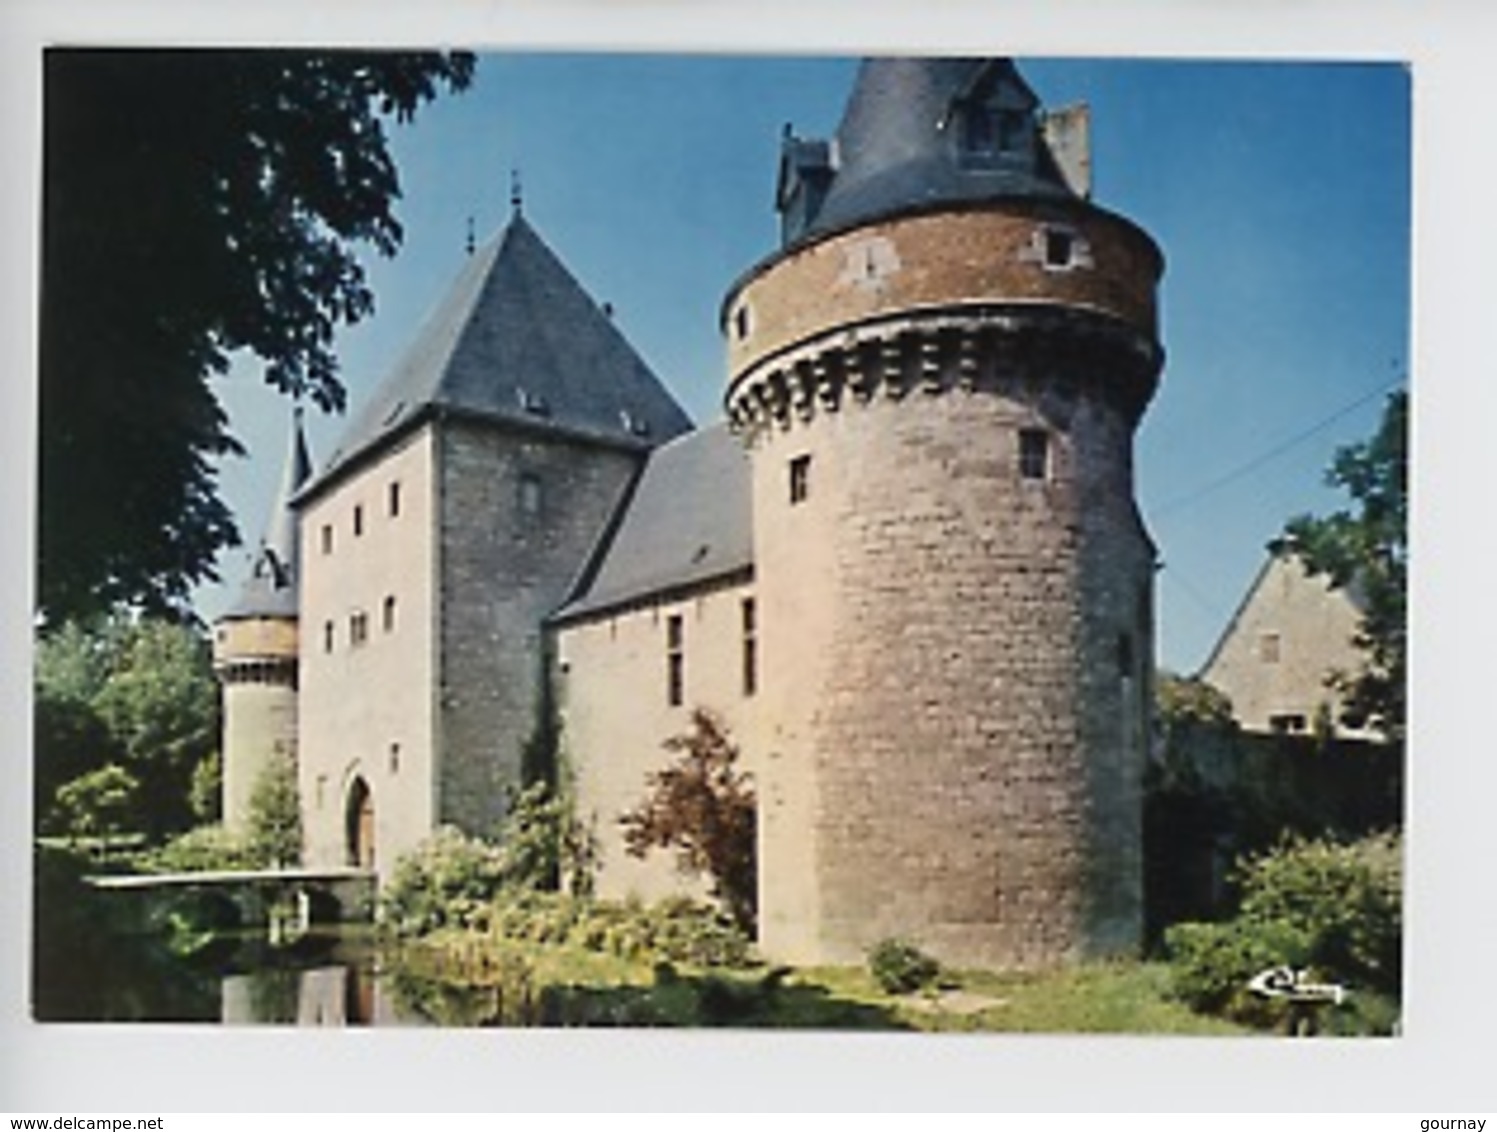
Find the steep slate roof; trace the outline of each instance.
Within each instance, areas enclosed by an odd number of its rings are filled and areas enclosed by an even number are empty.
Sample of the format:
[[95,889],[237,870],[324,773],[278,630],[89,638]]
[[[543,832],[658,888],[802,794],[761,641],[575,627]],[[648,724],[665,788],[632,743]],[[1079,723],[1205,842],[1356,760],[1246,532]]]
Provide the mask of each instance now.
[[471,256],[448,295],[429,318],[411,348],[354,419],[315,483],[302,494],[310,496],[389,440],[436,411],[457,414],[644,450],[690,428],[689,418],[612,323],[518,211],[499,237]]
[[278,490],[252,565],[251,573],[236,599],[220,620],[272,617],[296,618],[298,614],[296,576],[299,542],[298,525],[290,502],[311,474],[312,468],[303,430],[301,412],[300,407],[295,412],[291,436]]
[[[1008,59],[956,58],[873,58],[863,63],[837,133],[834,147],[836,171],[819,210],[808,221],[803,232],[789,234],[791,239],[808,238],[912,209],[1018,196],[1076,199],[1076,194],[1068,187],[1034,119],[1040,102]],[[1010,107],[1031,118],[1033,143],[979,167],[959,160],[955,112],[969,101]]]
[[753,566],[749,460],[741,440],[731,434],[725,422],[674,439],[651,453],[622,519],[586,589],[552,618],[562,621],[617,608],[643,598],[685,588],[745,571]]

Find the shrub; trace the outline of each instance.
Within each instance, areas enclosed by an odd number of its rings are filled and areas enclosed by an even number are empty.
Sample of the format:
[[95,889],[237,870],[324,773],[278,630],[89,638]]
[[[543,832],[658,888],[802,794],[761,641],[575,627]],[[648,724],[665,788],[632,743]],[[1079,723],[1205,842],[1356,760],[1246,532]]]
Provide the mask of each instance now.
[[284,754],[273,756],[259,773],[253,785],[248,805],[246,845],[252,860],[257,867],[288,868],[301,864],[302,830],[296,765],[292,758]]
[[681,872],[710,877],[712,894],[745,932],[753,932],[756,918],[756,800],[750,778],[735,768],[741,754],[719,718],[699,707],[692,712],[690,732],[668,738],[662,746],[678,758],[672,765],[648,776],[649,793],[641,804],[621,818],[628,853],[641,859],[654,848],[674,848]]
[[389,882],[382,889],[380,900],[380,919],[389,929],[400,935],[420,935],[444,926],[467,927],[503,887],[507,873],[505,856],[497,847],[465,835],[451,827],[443,827],[398,861]]
[[1397,996],[1401,988],[1402,890],[1402,838],[1395,834],[1378,834],[1350,844],[1294,839],[1279,849],[1245,863],[1238,878],[1243,890],[1240,917],[1251,922],[1282,920],[1296,926],[1313,940],[1307,961],[1317,968],[1358,986]]
[[509,883],[533,889],[555,890],[564,882],[567,890],[579,895],[590,895],[597,855],[596,838],[574,816],[571,800],[544,782],[538,782],[510,795],[508,811],[499,840],[506,857]]
[[133,861],[134,868],[147,873],[164,873],[243,870],[255,866],[245,842],[223,826],[209,825],[195,828],[153,849],[137,855]]
[[[1169,928],[1164,937],[1171,964],[1173,993],[1196,1009],[1259,1025],[1276,1019],[1279,1010],[1247,992],[1247,981],[1266,968],[1283,965],[1311,969],[1317,979],[1346,984],[1356,997],[1379,996],[1396,1001],[1401,985],[1401,837],[1384,833],[1349,844],[1292,839],[1270,852],[1239,864],[1235,878],[1242,894],[1236,916],[1223,924],[1185,923]],[[1369,1007],[1369,1020],[1387,1013],[1386,1009]]]
[[886,993],[895,994],[910,993],[934,982],[941,972],[936,961],[908,942],[895,939],[884,939],[869,952],[869,969],[875,980]]

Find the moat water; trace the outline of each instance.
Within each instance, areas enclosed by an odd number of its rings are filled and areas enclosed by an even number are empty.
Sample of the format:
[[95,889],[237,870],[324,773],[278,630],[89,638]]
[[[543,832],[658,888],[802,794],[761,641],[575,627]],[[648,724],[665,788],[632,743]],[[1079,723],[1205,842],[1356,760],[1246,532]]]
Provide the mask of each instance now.
[[34,1015],[39,1021],[175,1023],[328,1027],[488,1026],[499,1022],[498,1012],[484,992],[413,975],[402,969],[393,953],[378,946],[363,928],[330,933],[289,952],[272,951],[257,939],[225,936],[193,956],[177,956],[157,941],[123,940],[115,952],[118,962],[43,965],[34,984]]

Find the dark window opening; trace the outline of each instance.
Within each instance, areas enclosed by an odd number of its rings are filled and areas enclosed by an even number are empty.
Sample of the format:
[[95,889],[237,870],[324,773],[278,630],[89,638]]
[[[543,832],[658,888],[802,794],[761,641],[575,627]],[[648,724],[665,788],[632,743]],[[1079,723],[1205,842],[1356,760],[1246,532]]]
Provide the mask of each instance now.
[[793,458],[789,465],[789,500],[791,504],[798,504],[807,500],[809,492],[810,455],[802,455]]
[[1293,713],[1276,714],[1269,717],[1269,723],[1272,731],[1279,734],[1294,733],[1304,733],[1307,728],[1307,719],[1303,714]]
[[1119,676],[1126,678],[1132,676],[1134,669],[1134,648],[1132,635],[1126,632],[1118,633],[1116,645],[1116,656]]
[[359,612],[350,615],[350,643],[354,646],[363,646],[368,640],[368,621],[367,614]]
[[742,681],[743,693],[745,697],[753,696],[757,689],[757,619],[755,599],[747,598],[742,601],[741,609],[742,623]]
[[1044,254],[1045,264],[1050,267],[1068,267],[1073,263],[1075,248],[1075,235],[1071,232],[1063,229],[1049,228],[1044,231]]
[[390,517],[397,517],[400,513],[400,505],[401,501],[400,490],[400,483],[398,481],[390,483],[388,491],[388,512]]
[[673,615],[667,618],[667,701],[669,706],[676,707],[684,704],[684,633],[682,616]]
[[998,131],[992,111],[986,106],[978,104],[969,106],[964,117],[964,133],[963,142],[966,149],[974,153],[991,153],[998,145]]
[[750,325],[750,318],[747,306],[740,306],[736,311],[734,317],[734,326],[736,337],[741,340],[748,336]]
[[333,532],[331,524],[324,524],[321,528],[320,537],[322,554],[327,555],[331,554],[333,549]]
[[389,750],[389,770],[392,775],[398,773],[400,768],[400,759],[401,749],[399,743],[391,743]]
[[334,648],[335,627],[333,621],[327,621],[324,625],[324,653],[331,653]]
[[396,599],[392,594],[384,598],[382,613],[382,623],[383,629],[386,633],[393,631],[395,624]]
[[1019,434],[1019,456],[1020,474],[1024,479],[1045,480],[1049,473],[1049,434],[1043,429],[1022,429]]
[[363,511],[361,505],[355,505],[353,512],[353,532],[355,536],[361,536],[363,532]]

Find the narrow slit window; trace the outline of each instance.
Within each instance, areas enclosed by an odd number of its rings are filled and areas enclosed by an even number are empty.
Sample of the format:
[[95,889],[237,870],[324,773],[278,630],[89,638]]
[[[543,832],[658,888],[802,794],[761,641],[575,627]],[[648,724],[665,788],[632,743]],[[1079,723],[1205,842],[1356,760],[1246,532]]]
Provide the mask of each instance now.
[[382,622],[383,630],[387,633],[394,631],[396,614],[396,600],[393,595],[389,595],[384,599],[382,611]]
[[388,515],[393,518],[399,516],[401,504],[401,486],[398,480],[389,484],[388,491]]
[[742,688],[744,697],[752,697],[757,691],[757,615],[755,598],[744,598],[741,606],[742,628]]
[[800,455],[792,459],[789,464],[789,502],[793,505],[805,502],[809,496],[809,480],[811,459],[809,455]]
[[332,653],[334,649],[335,637],[335,629],[333,621],[325,621],[323,628],[323,644],[325,653]]
[[1050,442],[1049,433],[1042,429],[1022,429],[1019,434],[1019,466],[1021,476],[1026,479],[1037,480],[1045,480],[1049,477]]
[[331,524],[324,524],[321,528],[320,534],[321,552],[324,555],[330,555],[333,550],[333,529]]
[[684,702],[684,630],[682,616],[672,615],[667,618],[667,704],[673,707],[681,706]]
[[353,511],[352,522],[353,532],[356,537],[362,535],[363,531],[363,510],[362,505],[355,505]]

